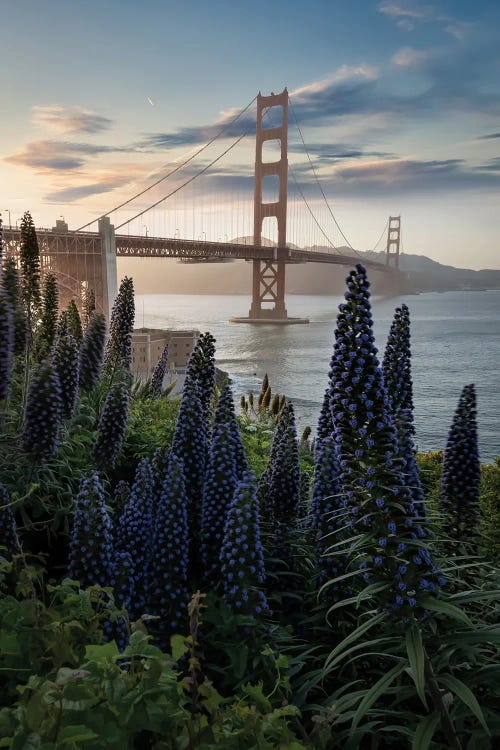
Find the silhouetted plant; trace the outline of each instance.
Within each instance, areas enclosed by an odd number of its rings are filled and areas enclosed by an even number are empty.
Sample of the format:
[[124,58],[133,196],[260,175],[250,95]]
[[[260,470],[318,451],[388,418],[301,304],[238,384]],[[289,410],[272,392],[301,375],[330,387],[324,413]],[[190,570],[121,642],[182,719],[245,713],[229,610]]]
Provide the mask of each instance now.
[[162,393],[163,383],[167,367],[168,359],[168,344],[164,348],[159,360],[154,369],[151,380],[151,398],[160,398]]
[[109,337],[106,347],[105,358],[105,367],[108,372],[112,372],[119,368],[130,369],[132,357],[132,338],[135,315],[135,306],[133,280],[126,276],[121,283],[111,314]]
[[21,279],[22,285],[22,296],[27,314],[28,322],[28,328],[31,334],[34,323],[39,311],[40,301],[40,257],[37,237],[33,220],[29,211],[26,211],[22,217],[20,226],[21,230],[20,251],[19,255],[21,271],[22,275]]
[[80,344],[83,337],[83,332],[81,318],[75,301],[72,299],[69,303],[67,309],[67,318],[66,318],[68,333]]
[[55,455],[58,447],[59,430],[62,417],[63,403],[59,378],[50,361],[44,359],[32,375],[29,385],[24,422],[21,438],[21,443],[24,451],[33,461],[42,461]]
[[111,385],[106,397],[99,422],[97,436],[93,448],[94,456],[97,463],[104,468],[113,468],[115,464],[122,445],[126,430],[130,400],[128,383],[125,377],[118,377]]
[[101,314],[93,313],[90,319],[84,334],[80,349],[80,361],[79,365],[80,371],[80,389],[87,391],[92,390],[97,384],[101,375],[104,351],[106,331],[105,316]]
[[79,350],[77,342],[71,334],[60,335],[56,340],[52,357],[52,364],[58,376],[61,388],[61,395],[63,407],[63,416],[68,419],[73,415],[77,398],[79,382]]
[[84,292],[83,305],[83,316],[82,323],[84,328],[86,328],[93,314],[95,313],[96,309],[95,293],[93,289],[89,287],[87,287]]
[[0,277],[1,287],[4,291],[11,306],[13,313],[14,337],[14,355],[22,354],[25,350],[27,337],[27,323],[26,314],[22,302],[18,271],[12,258],[7,258],[4,263],[3,271]]
[[249,471],[238,484],[228,512],[220,556],[223,596],[234,612],[244,614],[259,620],[270,611],[263,588],[265,577],[263,550],[260,534],[259,511],[255,478]]
[[56,334],[58,319],[58,292],[57,283],[55,275],[49,272],[45,275],[43,290],[43,298],[40,325],[37,331],[37,355],[43,357],[47,356],[50,352],[54,342]]
[[10,393],[13,375],[14,361],[14,333],[13,310],[6,294],[4,290],[0,289],[0,401],[8,398]]
[[168,472],[161,491],[155,520],[151,561],[148,612],[160,619],[151,621],[150,628],[160,646],[166,647],[169,643],[170,634],[184,630],[184,624],[187,619],[187,606],[189,601],[188,580],[189,548],[189,538],[187,512],[187,501],[182,462],[171,452]]
[[439,501],[442,514],[444,529],[448,538],[457,542],[470,542],[477,544],[477,528],[480,521],[480,466],[478,448],[476,416],[476,399],[475,388],[472,383],[463,388],[449,433],[443,461],[441,492]]

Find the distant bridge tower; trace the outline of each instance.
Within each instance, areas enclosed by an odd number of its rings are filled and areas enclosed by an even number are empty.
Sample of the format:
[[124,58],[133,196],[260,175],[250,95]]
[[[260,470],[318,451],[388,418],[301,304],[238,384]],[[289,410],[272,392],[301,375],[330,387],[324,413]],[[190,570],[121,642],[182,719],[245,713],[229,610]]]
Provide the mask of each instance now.
[[399,270],[400,245],[401,241],[401,216],[396,216],[394,217],[390,216],[389,218],[387,239],[386,254],[386,265],[389,266],[393,264],[395,269]]
[[[252,302],[248,317],[256,320],[263,319],[272,319],[283,320],[288,318],[285,306],[285,261],[279,257],[286,255],[287,184],[288,168],[287,147],[288,133],[288,93],[286,87],[281,94],[267,96],[257,95],[257,106],[256,147],[254,193],[254,246],[261,247],[263,219],[267,217],[275,217],[277,221],[278,239],[274,261],[253,260],[253,271]],[[262,198],[263,177],[276,174],[279,179],[279,195],[277,202],[263,203]],[[279,162],[263,163],[263,143],[268,140],[279,140],[281,145],[281,156]],[[262,128],[263,111],[279,105],[282,109],[281,125],[269,128]],[[262,305],[274,304],[271,308]]]

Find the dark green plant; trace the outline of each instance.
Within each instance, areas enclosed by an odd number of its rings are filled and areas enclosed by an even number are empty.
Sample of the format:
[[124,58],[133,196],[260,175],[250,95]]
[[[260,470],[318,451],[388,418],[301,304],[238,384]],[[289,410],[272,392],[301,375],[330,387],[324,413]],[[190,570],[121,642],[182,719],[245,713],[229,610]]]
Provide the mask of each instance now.
[[67,418],[71,418],[74,412],[78,393],[79,381],[79,348],[76,339],[68,332],[57,337],[52,354],[52,365],[58,377],[60,383],[63,413],[63,417]]
[[14,353],[17,355],[24,353],[26,345],[27,335],[27,320],[25,311],[22,302],[18,271],[16,267],[15,262],[12,258],[6,258],[4,264],[3,269],[0,275],[0,286],[4,291],[13,311],[14,337]]
[[118,369],[123,368],[129,370],[131,365],[132,336],[135,317],[135,306],[133,280],[126,276],[122,281],[112,309],[109,333],[105,354],[105,368],[108,373],[113,373]]
[[68,333],[75,339],[78,345],[81,343],[83,336],[82,322],[80,316],[75,300],[71,299],[67,308],[67,316],[66,321]]
[[57,329],[58,317],[58,305],[59,297],[57,283],[55,275],[49,272],[45,275],[43,290],[43,297],[40,324],[37,331],[36,338],[36,347],[38,356],[45,357],[50,353],[55,339]]
[[80,376],[79,380],[81,389],[85,391],[91,391],[97,384],[101,375],[104,351],[106,331],[106,327],[104,315],[93,313],[90,318],[86,328],[80,349],[80,360],[79,364]]

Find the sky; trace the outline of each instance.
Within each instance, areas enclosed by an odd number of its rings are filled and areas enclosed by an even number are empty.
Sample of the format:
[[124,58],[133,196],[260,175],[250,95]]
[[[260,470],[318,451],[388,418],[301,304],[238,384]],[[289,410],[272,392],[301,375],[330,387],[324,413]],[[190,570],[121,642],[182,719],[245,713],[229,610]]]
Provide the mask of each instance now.
[[[224,134],[181,170],[110,216],[117,227],[192,177],[244,135],[243,139],[201,177],[119,231],[216,239],[252,234],[252,209],[255,113],[253,105],[233,123],[233,119],[256,95],[289,90],[289,241],[306,246],[327,239],[336,245],[345,244],[341,232],[355,249],[382,249],[387,216],[401,215],[404,252],[427,255],[443,263],[472,268],[500,268],[500,4],[495,0],[443,0],[425,3],[418,0],[307,0],[202,1],[138,0],[4,0],[0,72],[3,108],[0,117],[0,210],[4,224],[15,223],[28,208],[39,226],[51,226],[62,216],[74,230],[132,197],[182,163],[222,129]],[[274,187],[270,185],[265,194],[271,199]]]

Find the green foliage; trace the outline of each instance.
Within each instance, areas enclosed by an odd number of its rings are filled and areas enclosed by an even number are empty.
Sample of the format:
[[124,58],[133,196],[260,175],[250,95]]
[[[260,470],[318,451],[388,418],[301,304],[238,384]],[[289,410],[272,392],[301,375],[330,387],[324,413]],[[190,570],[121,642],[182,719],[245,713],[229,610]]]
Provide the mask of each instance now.
[[44,280],[43,299],[41,318],[36,337],[36,347],[37,355],[41,358],[47,357],[51,350],[56,334],[58,318],[58,289],[55,275],[51,273],[47,273]]

